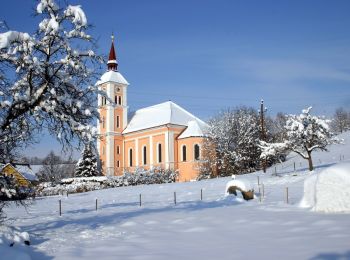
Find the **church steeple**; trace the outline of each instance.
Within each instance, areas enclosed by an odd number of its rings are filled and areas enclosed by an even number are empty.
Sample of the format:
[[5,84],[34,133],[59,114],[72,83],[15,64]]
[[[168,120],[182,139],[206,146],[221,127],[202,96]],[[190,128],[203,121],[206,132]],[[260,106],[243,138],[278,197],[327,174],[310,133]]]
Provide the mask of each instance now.
[[112,38],[112,42],[109,54],[108,63],[107,61],[108,71],[117,71],[118,67],[118,63],[116,57],[114,45],[114,35],[112,35],[111,38]]

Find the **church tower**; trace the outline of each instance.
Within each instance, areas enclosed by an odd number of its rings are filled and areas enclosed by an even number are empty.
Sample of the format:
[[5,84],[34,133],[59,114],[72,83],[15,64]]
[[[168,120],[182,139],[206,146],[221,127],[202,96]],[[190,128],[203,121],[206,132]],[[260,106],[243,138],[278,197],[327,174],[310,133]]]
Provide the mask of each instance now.
[[128,111],[127,100],[127,88],[129,84],[118,70],[118,65],[117,58],[114,46],[114,36],[112,36],[112,41],[107,64],[107,70],[96,84],[101,92],[102,90],[106,95],[98,95],[98,105],[100,117],[100,121],[98,122],[99,140],[97,145],[102,166],[103,174],[108,176],[119,175],[123,174],[124,162],[124,152],[122,131],[126,128],[128,119],[127,118]]

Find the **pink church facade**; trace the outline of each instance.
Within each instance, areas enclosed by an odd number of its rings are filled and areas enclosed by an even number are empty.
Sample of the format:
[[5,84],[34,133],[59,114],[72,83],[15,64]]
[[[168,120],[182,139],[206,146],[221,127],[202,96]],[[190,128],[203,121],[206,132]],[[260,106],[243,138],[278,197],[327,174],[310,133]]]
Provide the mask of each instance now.
[[104,73],[96,84],[100,90],[104,91],[110,100],[100,95],[98,97],[98,102],[100,117],[98,124],[99,138],[97,146],[102,166],[103,174],[108,176],[121,175],[126,171],[132,172],[137,168],[151,169],[156,167],[178,171],[179,175],[178,181],[187,181],[195,179],[198,176],[200,167],[203,162],[202,153],[202,145],[204,138],[204,132],[207,127],[206,123],[193,115],[178,105],[170,101],[137,110],[135,114],[129,122],[128,117],[128,105],[127,92],[129,84],[119,71],[113,41],[112,43],[107,66],[108,70]]

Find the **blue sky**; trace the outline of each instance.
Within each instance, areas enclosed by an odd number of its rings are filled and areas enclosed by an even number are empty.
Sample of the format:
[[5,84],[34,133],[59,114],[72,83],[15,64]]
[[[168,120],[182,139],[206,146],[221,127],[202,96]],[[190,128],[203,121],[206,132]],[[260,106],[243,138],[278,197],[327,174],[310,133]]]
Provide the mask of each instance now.
[[[333,113],[336,107],[343,106],[350,110],[350,1],[294,0],[289,1],[277,0],[273,1],[249,0],[236,1],[232,0],[190,0],[168,1],[164,0],[132,1],[75,1],[70,4],[81,4],[88,17],[88,21],[95,27],[90,31],[98,40],[100,54],[107,54],[110,46],[110,36],[113,31],[116,36],[116,46],[120,71],[130,83],[128,101],[131,109],[136,109],[165,101],[172,100],[204,120],[216,114],[221,109],[229,106],[246,105],[258,108],[260,98],[264,99],[270,116],[280,111],[288,113],[299,113],[302,108],[312,105],[315,113],[329,115]],[[33,31],[39,22],[30,14],[35,5],[32,1],[12,0],[3,3],[0,12],[0,19],[6,20],[11,29],[22,31]],[[43,138],[42,143],[33,149],[41,156],[49,149],[59,147],[49,138]]]

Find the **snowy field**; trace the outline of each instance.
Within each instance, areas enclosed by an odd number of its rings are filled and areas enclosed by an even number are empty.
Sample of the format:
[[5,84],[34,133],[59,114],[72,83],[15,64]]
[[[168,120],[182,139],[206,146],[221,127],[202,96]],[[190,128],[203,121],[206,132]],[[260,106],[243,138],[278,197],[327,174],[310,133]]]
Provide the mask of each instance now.
[[[249,179],[258,192],[258,177],[264,185],[265,198],[241,203],[234,200],[230,197],[225,198],[225,185],[231,178],[225,178],[195,182],[117,188],[72,195],[65,197],[56,196],[37,199],[35,203],[26,210],[22,208],[13,207],[7,210],[10,223],[31,235],[31,247],[24,248],[33,259],[214,259],[350,259],[350,214],[329,214],[314,212],[298,206],[303,194],[303,183],[305,178],[311,175],[307,169],[307,161],[291,154],[286,163],[276,166],[278,176],[274,176],[275,167],[268,169],[267,175],[260,172],[237,177],[237,179]],[[340,136],[345,139],[346,145],[332,145],[329,152],[314,152],[314,159],[317,172],[337,163],[350,162],[350,132]],[[58,212],[58,202],[62,199],[62,217]],[[289,204],[286,203],[286,186],[289,192]],[[96,197],[98,201],[98,211],[94,210]],[[139,205],[139,194],[142,194],[142,206]],[[203,201],[200,200],[201,188],[203,192]],[[174,192],[178,203],[174,204]],[[297,169],[294,173],[294,161]]]

